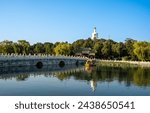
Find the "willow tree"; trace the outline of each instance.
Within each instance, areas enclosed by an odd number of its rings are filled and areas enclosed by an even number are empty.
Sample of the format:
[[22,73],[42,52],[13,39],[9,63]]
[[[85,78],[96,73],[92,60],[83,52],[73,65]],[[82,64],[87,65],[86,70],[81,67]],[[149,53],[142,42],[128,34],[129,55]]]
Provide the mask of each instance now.
[[136,56],[137,56],[139,60],[146,61],[150,61],[150,43],[146,42],[135,42],[134,45],[134,52]]
[[54,53],[57,55],[70,55],[71,51],[71,44],[65,43],[59,43],[54,49]]

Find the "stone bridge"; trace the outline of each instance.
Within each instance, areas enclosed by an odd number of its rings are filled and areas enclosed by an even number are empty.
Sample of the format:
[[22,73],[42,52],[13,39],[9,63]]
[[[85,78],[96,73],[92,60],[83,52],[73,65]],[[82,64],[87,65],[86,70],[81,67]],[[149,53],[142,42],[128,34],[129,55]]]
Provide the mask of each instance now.
[[74,65],[84,64],[86,62],[87,58],[83,57],[66,56],[58,56],[46,55],[42,54],[38,55],[18,55],[12,54],[10,55],[0,55],[0,67],[16,66],[22,67],[25,66],[36,66],[40,68],[40,67],[50,65],[57,65],[62,66],[70,64],[76,64]]

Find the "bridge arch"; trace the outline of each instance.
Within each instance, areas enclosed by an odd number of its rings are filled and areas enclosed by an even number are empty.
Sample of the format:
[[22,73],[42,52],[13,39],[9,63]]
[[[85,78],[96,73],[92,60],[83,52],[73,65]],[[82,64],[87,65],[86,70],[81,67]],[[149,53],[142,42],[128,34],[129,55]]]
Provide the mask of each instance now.
[[40,69],[43,67],[43,63],[40,61],[39,60],[36,64],[36,67]]
[[65,65],[65,61],[61,60],[60,59],[59,65],[60,67],[64,67]]

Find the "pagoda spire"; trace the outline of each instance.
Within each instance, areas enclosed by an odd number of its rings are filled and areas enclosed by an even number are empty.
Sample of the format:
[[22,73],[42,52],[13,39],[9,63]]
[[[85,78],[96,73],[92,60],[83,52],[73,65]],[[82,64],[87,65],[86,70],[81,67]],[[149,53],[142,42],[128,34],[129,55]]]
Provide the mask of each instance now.
[[91,39],[94,40],[96,40],[98,37],[98,33],[96,31],[96,27],[94,27],[94,31],[93,31]]

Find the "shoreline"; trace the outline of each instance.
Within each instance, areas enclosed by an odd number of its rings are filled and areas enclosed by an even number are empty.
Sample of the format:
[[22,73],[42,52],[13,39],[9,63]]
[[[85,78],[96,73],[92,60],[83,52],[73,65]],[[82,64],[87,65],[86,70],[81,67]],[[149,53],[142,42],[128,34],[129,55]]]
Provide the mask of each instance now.
[[[97,61],[99,65],[100,62],[105,63],[105,62],[108,63],[115,63],[113,64],[118,63],[125,64],[134,65],[142,67],[150,67],[150,62],[140,61],[130,61],[116,60],[98,60],[97,58],[96,62]],[[107,65],[107,64],[106,63],[106,65]]]

